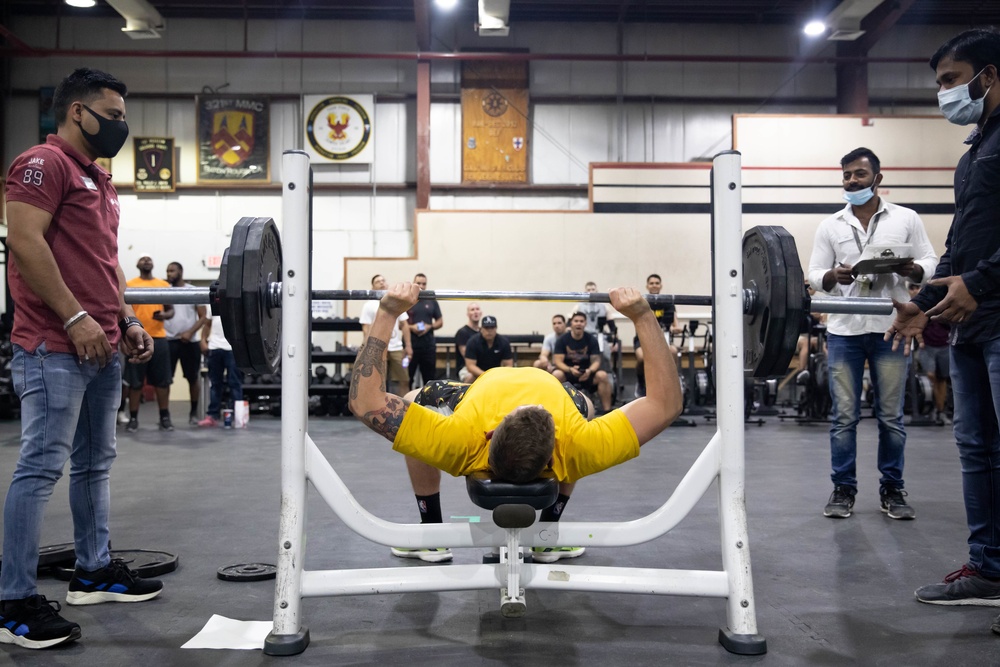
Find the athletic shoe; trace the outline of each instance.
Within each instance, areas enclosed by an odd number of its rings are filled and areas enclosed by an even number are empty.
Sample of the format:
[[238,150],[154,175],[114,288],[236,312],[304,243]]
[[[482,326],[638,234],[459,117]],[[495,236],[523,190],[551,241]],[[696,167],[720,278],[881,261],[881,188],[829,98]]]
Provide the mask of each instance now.
[[126,431],[132,433],[136,432],[138,429],[138,421],[136,417],[130,418],[126,427]]
[[851,487],[840,485],[836,485],[827,505],[824,507],[824,516],[835,518],[847,518],[851,516],[855,500],[855,490]]
[[896,487],[882,487],[880,490],[880,503],[881,511],[887,514],[888,517],[893,519],[910,520],[915,518],[915,512],[913,508],[906,503],[905,496],[908,494],[903,490]]
[[210,415],[206,415],[206,417],[200,421],[197,422],[197,426],[202,427],[217,427],[219,424],[218,420]]
[[172,422],[169,416],[165,416],[160,418],[159,423],[159,429],[166,431],[173,431],[174,429]]
[[43,649],[74,641],[81,637],[81,630],[78,624],[63,619],[58,613],[62,609],[58,601],[48,601],[43,595],[35,595],[22,600],[13,600],[0,603],[0,643],[12,644],[30,649]]
[[918,601],[930,604],[951,605],[1000,606],[1000,581],[993,581],[982,576],[966,563],[961,569],[947,575],[942,583],[927,585],[919,588],[914,592]]
[[435,563],[451,561],[453,557],[451,550],[447,548],[403,548],[391,547],[391,551],[392,555],[402,558],[409,558],[422,560],[423,562]]
[[577,558],[585,553],[585,547],[532,547],[531,554],[534,562],[541,563],[552,563],[564,559]]
[[199,424],[199,420],[196,414],[193,413],[189,415],[189,419],[188,421],[189,425],[196,426],[200,425]]
[[108,602],[139,602],[155,598],[162,590],[162,583],[157,580],[139,578],[136,572],[130,570],[122,559],[114,558],[108,566],[95,572],[90,572],[77,568],[70,582],[66,602],[71,605],[87,605]]
[[119,411],[117,417],[118,423],[123,425],[128,423],[130,419],[129,415],[124,411]]

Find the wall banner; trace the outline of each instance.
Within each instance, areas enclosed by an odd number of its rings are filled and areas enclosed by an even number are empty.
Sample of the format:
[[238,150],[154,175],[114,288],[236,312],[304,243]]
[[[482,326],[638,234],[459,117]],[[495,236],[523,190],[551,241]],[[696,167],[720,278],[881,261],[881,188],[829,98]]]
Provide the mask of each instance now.
[[305,140],[304,145],[312,163],[326,164],[343,163],[372,163],[374,159],[374,95],[308,95],[303,97]]
[[260,96],[214,95],[199,95],[196,99],[198,122],[199,159],[198,182],[269,182],[269,98]]
[[134,144],[134,192],[175,192],[176,172],[174,165],[174,138],[144,137],[138,137],[133,140]]
[[466,61],[462,67],[461,95],[462,113],[462,182],[503,182],[526,183],[528,179],[528,109],[529,103],[527,62]]

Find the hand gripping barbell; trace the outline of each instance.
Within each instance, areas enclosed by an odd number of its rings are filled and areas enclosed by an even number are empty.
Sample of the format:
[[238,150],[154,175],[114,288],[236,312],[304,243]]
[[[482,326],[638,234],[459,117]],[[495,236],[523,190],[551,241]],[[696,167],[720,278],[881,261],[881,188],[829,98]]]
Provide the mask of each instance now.
[[[232,346],[237,365],[246,372],[273,373],[279,364],[281,331],[281,245],[277,228],[271,218],[242,218],[234,229],[231,244],[224,254],[219,279],[209,287],[184,289],[168,288],[126,288],[125,301],[131,304],[211,304],[213,313],[221,317],[226,338]],[[766,377],[785,373],[793,355],[804,316],[809,312],[889,315],[893,312],[892,299],[856,297],[810,298],[804,287],[804,279],[793,238],[782,226],[759,226],[748,231],[743,238],[744,369],[747,376]],[[611,303],[608,293],[501,291],[422,290],[418,299],[534,301]],[[654,308],[681,305],[712,306],[712,297],[697,295],[649,294],[643,296]],[[379,300],[386,292],[378,290],[313,290],[312,300]]]

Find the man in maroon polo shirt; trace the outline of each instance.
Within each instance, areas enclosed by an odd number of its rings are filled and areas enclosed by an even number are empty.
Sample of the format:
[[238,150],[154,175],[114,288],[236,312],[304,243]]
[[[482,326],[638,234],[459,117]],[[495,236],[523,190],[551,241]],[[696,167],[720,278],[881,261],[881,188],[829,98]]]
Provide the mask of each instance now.
[[61,618],[59,604],[37,593],[36,577],[43,510],[67,461],[71,460],[69,497],[74,523],[76,567],[65,602],[71,605],[142,601],[160,594],[161,582],[140,579],[119,559],[112,560],[108,550],[109,472],[116,453],[115,424],[121,393],[121,369],[115,348],[118,344],[133,364],[149,360],[154,344],[124,301],[125,278],[118,261],[119,201],[109,175],[93,161],[98,157],[113,157],[129,135],[124,119],[126,86],[104,72],[78,68],[57,87],[53,101],[58,133],[14,159],[5,182],[9,256],[8,283],[15,303],[12,371],[14,387],[21,401],[21,451],[4,504],[3,568],[0,572],[0,642],[38,650],[80,638],[80,625]]

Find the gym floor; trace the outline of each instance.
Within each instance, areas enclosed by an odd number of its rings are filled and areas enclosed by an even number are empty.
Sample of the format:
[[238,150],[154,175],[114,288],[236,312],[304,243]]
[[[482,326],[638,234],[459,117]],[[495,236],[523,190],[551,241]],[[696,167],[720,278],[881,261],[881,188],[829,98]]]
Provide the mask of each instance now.
[[[163,577],[164,594],[149,603],[63,607],[64,616],[82,625],[82,640],[45,652],[0,645],[0,662],[19,665],[289,665],[378,664],[432,665],[519,664],[840,665],[844,664],[957,665],[996,664],[1000,639],[988,629],[999,608],[930,606],[914,601],[913,589],[941,578],[964,563],[966,533],[957,453],[948,427],[909,428],[906,483],[918,519],[908,522],[892,521],[879,512],[874,419],[864,419],[859,429],[859,494],[854,516],[843,521],[821,515],[830,492],[827,426],[769,419],[762,426],[747,426],[747,501],[758,627],[769,649],[763,657],[729,655],[716,640],[726,620],[724,600],[714,599],[528,590],[528,615],[518,620],[500,616],[498,591],[484,591],[306,599],[302,617],[311,634],[311,646],[297,657],[271,658],[258,651],[181,650],[214,613],[242,620],[270,620],[274,581],[235,584],[217,579],[217,568],[238,563],[275,562],[279,505],[280,421],[255,415],[246,431],[179,427],[172,434],[157,431],[153,406],[144,405],[137,434],[119,433],[119,456],[112,473],[112,540],[116,548],[165,550],[179,555],[181,567]],[[566,520],[625,521],[644,516],[663,503],[715,431],[703,420],[694,428],[671,428],[643,448],[640,458],[580,482],[567,510]],[[348,417],[312,419],[309,432],[364,507],[390,521],[413,522],[417,514],[402,460],[384,441]],[[579,561],[597,565],[714,569],[721,567],[716,495],[712,489],[676,529],[654,542],[628,548],[592,549]],[[345,529],[314,491],[309,493],[306,568],[449,567],[402,560]],[[72,541],[65,477],[58,485],[47,509],[43,545]],[[484,514],[469,501],[461,479],[446,478],[442,496],[445,516],[457,521]],[[19,422],[0,422],[0,493],[5,493],[18,452]],[[66,583],[47,577],[39,579],[39,592],[59,601],[65,597]],[[459,550],[456,563],[479,562],[482,550]],[[187,406],[172,406],[178,424]]]

